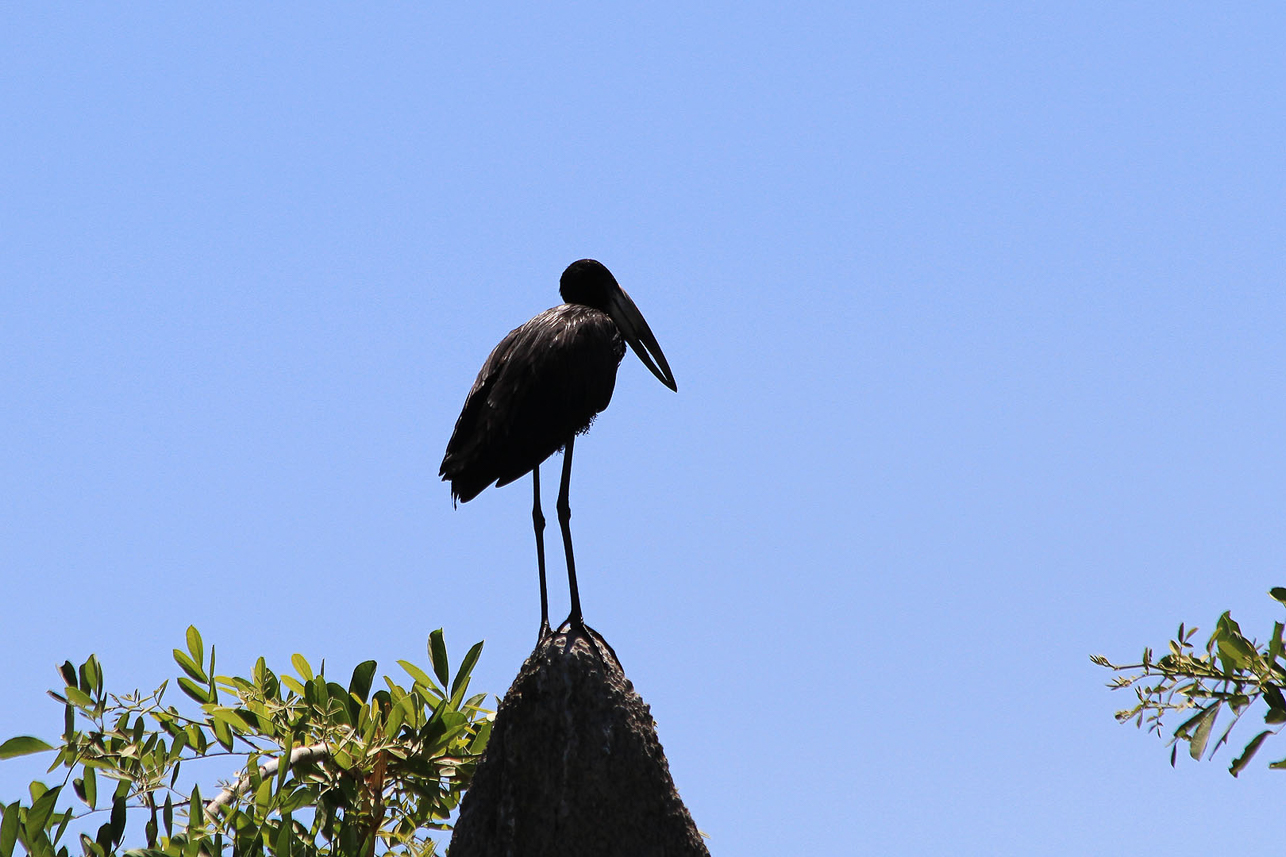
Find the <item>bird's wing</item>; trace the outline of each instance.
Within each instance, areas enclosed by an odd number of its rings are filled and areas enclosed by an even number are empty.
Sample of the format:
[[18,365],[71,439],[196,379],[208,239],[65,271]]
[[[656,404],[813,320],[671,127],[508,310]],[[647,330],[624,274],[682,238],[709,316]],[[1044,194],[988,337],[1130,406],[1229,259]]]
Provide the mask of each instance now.
[[497,405],[504,393],[521,389],[523,367],[508,359],[523,340],[529,338],[533,319],[506,335],[488,356],[468,394],[448,444],[440,471],[442,478],[451,479],[476,458],[478,450],[498,429]]
[[564,305],[543,312],[510,333],[490,353],[470,390],[443,459],[440,474],[453,482],[453,492],[466,501],[492,483],[503,485],[520,477],[553,453],[609,403],[623,346],[613,324],[603,313],[583,307]]

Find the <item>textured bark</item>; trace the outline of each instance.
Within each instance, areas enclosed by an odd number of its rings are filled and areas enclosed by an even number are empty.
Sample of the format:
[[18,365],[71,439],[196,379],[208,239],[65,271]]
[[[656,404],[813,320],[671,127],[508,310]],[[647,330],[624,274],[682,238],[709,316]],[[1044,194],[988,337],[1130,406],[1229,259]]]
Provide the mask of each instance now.
[[648,707],[633,689],[608,647],[599,639],[599,655],[588,638],[571,631],[545,638],[526,661],[499,707],[488,747],[464,799],[450,847],[450,857],[626,857],[708,857],[707,848],[676,791]]

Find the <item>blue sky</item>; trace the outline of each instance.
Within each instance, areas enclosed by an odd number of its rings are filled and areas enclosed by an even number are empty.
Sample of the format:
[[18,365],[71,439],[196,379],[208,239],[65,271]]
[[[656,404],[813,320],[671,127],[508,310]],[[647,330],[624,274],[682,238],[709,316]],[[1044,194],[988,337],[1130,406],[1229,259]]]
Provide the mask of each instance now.
[[[1171,767],[1163,743],[1111,720],[1128,698],[1107,693],[1091,652],[1126,660],[1165,642],[1181,620],[1209,629],[1226,608],[1261,637],[1281,613],[1264,592],[1284,584],[1286,133],[1286,12],[1279,4],[653,4],[496,6],[484,11],[397,2],[372,6],[6,4],[0,11],[0,497],[1,735],[58,733],[62,714],[44,695],[58,662],[97,652],[116,688],[153,687],[173,669],[168,652],[195,623],[232,673],[300,651],[345,675],[360,660],[423,659],[427,632],[443,625],[453,652],[486,639],[475,687],[502,694],[533,642],[539,615],[526,479],[454,510],[436,469],[465,394],[488,351],[508,330],[555,302],[562,267],[585,255],[607,263],[647,316],[679,381],[674,395],[627,354],[612,405],[577,446],[571,505],[586,618],[610,640],[655,715],[677,785],[715,853],[1210,854],[1278,846],[1285,775],[1257,764],[1235,781],[1220,761]],[[0,764],[0,795],[16,796],[40,764]],[[555,536],[551,554],[553,614],[567,611]],[[557,462],[545,470],[549,512]]]

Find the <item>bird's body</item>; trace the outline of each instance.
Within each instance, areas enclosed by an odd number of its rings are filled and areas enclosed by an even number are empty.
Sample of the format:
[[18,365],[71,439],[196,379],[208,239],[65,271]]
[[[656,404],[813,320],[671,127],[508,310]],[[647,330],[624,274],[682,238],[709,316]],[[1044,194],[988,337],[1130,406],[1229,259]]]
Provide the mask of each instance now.
[[587,430],[596,415],[609,405],[614,388],[617,370],[625,352],[625,343],[608,314],[580,304],[564,304],[548,309],[509,333],[490,353],[468,395],[442,461],[441,476],[451,482],[452,498],[466,503],[490,485],[503,486],[522,477],[566,444],[568,439]]
[[533,519],[537,547],[541,602],[541,637],[549,633],[543,537],[544,519],[540,509],[539,465],[561,447],[565,452],[557,507],[567,563],[572,609],[568,624],[584,630],[571,542],[569,488],[573,441],[610,402],[626,343],[667,387],[678,389],[665,357],[637,307],[602,264],[585,258],[570,265],[559,280],[563,304],[544,311],[511,332],[491,351],[467,396],[442,461],[440,476],[450,482],[453,501],[468,502],[490,485],[504,486],[529,472],[533,474]]

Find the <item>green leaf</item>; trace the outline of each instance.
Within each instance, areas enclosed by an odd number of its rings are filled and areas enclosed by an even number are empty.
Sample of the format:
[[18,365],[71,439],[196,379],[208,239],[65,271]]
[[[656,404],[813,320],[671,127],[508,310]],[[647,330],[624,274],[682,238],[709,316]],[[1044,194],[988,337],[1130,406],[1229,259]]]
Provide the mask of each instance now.
[[43,832],[55,806],[61,787],[54,787],[45,792],[36,800],[28,811],[25,826],[28,840],[35,840],[37,832]]
[[281,683],[285,685],[298,696],[302,697],[306,695],[306,691],[304,685],[299,682],[296,678],[288,675],[282,675],[280,678]]
[[231,709],[223,707],[219,707],[214,709],[210,712],[212,717],[217,721],[221,721],[243,733],[251,733],[255,731],[239,714]]
[[192,679],[203,684],[208,683],[208,677],[202,667],[191,659],[187,654],[176,648],[172,650],[173,657],[176,662]]
[[399,660],[398,663],[412,678],[416,682],[441,694],[441,690],[423,670],[416,665],[406,660]]
[[294,738],[293,733],[288,732],[286,738],[279,761],[277,776],[277,788],[279,792],[284,786],[290,769],[291,759],[294,747]]
[[1204,710],[1193,719],[1197,721],[1196,729],[1191,738],[1189,750],[1191,757],[1195,760],[1199,760],[1204,751],[1212,729],[1217,718],[1217,714],[1220,706],[1216,704]]
[[346,717],[345,722],[349,725],[356,726],[359,719],[362,706],[358,701],[354,699],[346,688],[335,682],[325,682],[326,696],[342,705]]
[[384,728],[383,734],[386,739],[391,740],[396,737],[405,721],[407,710],[406,704],[408,701],[405,697],[403,700],[391,706]]
[[86,801],[92,810],[95,808],[96,800],[96,776],[94,768],[90,767],[85,767],[84,786]]
[[91,654],[84,664],[80,667],[79,676],[79,687],[87,694],[94,694],[101,690],[101,676],[96,657]]
[[112,843],[120,843],[124,835],[126,824],[126,795],[115,795],[113,801],[109,823],[112,829]]
[[449,666],[442,628],[440,628],[431,632],[429,639],[429,653],[434,671],[439,681],[440,685],[444,688],[448,686],[450,682]]
[[189,815],[187,828],[190,834],[200,825],[204,824],[204,810],[200,795],[199,785],[194,784],[189,803]]
[[466,684],[483,648],[484,643],[480,641],[470,648],[463,660],[451,688],[451,696],[455,697],[462,684]]
[[208,745],[208,741],[204,731],[199,724],[192,723],[188,725],[186,729],[189,741],[189,746],[193,747],[196,755],[204,755]]
[[199,684],[184,676],[179,676],[178,681],[181,688],[188,696],[202,704],[209,704],[211,701],[207,688]]
[[485,748],[491,733],[492,725],[491,721],[484,721],[478,728],[474,738],[467,749],[470,754],[480,754]]
[[69,659],[58,668],[65,685],[77,685],[77,672],[75,667]]
[[275,857],[293,857],[292,847],[294,836],[294,832],[291,825],[287,819],[283,819],[279,829],[274,850]]
[[1274,587],[1268,592],[1272,597],[1285,605],[1286,605],[1286,587]]
[[266,816],[271,805],[273,783],[273,779],[267,779],[260,782],[254,793],[254,802],[260,816]]
[[1241,756],[1235,759],[1229,769],[1231,774],[1236,778],[1252,759],[1267,736],[1274,734],[1272,730],[1265,730],[1252,739],[1247,745]]
[[85,766],[85,778],[77,778],[72,781],[73,788],[78,797],[92,810],[96,809],[96,778],[93,767]]
[[3,820],[0,824],[0,857],[12,857],[13,852],[17,837],[19,826],[19,802],[15,801],[8,806],[3,808]]
[[204,665],[204,652],[202,639],[198,630],[194,625],[190,625],[187,629],[186,634],[186,641],[192,660],[199,665]]
[[180,756],[183,750],[188,746],[189,736],[187,732],[181,729],[176,732],[173,740],[167,755],[166,763],[171,763]]
[[69,685],[65,689],[67,700],[74,705],[84,709],[94,709],[95,705],[93,699],[87,694],[75,686]]
[[216,717],[211,721],[212,730],[217,741],[221,745],[227,750],[231,751],[233,746],[233,736],[227,723],[223,720]]
[[291,662],[301,678],[305,681],[310,681],[314,679],[314,674],[306,659],[300,654],[297,653],[291,656]]
[[375,660],[367,660],[356,666],[353,672],[348,690],[364,703],[368,698],[373,676],[378,665]]
[[52,838],[55,845],[62,838],[72,818],[72,810],[68,808],[58,815],[54,816],[54,820],[62,819],[58,822],[58,826]]
[[1219,654],[1226,668],[1243,671],[1249,669],[1253,660],[1257,654],[1256,649],[1240,635],[1232,636],[1220,636],[1218,643]]
[[99,827],[97,832],[93,852],[96,855],[101,854],[115,857],[112,842],[113,831],[110,822],[106,822]]
[[51,750],[53,747],[40,739],[30,736],[17,736],[6,741],[0,745],[0,760]]

